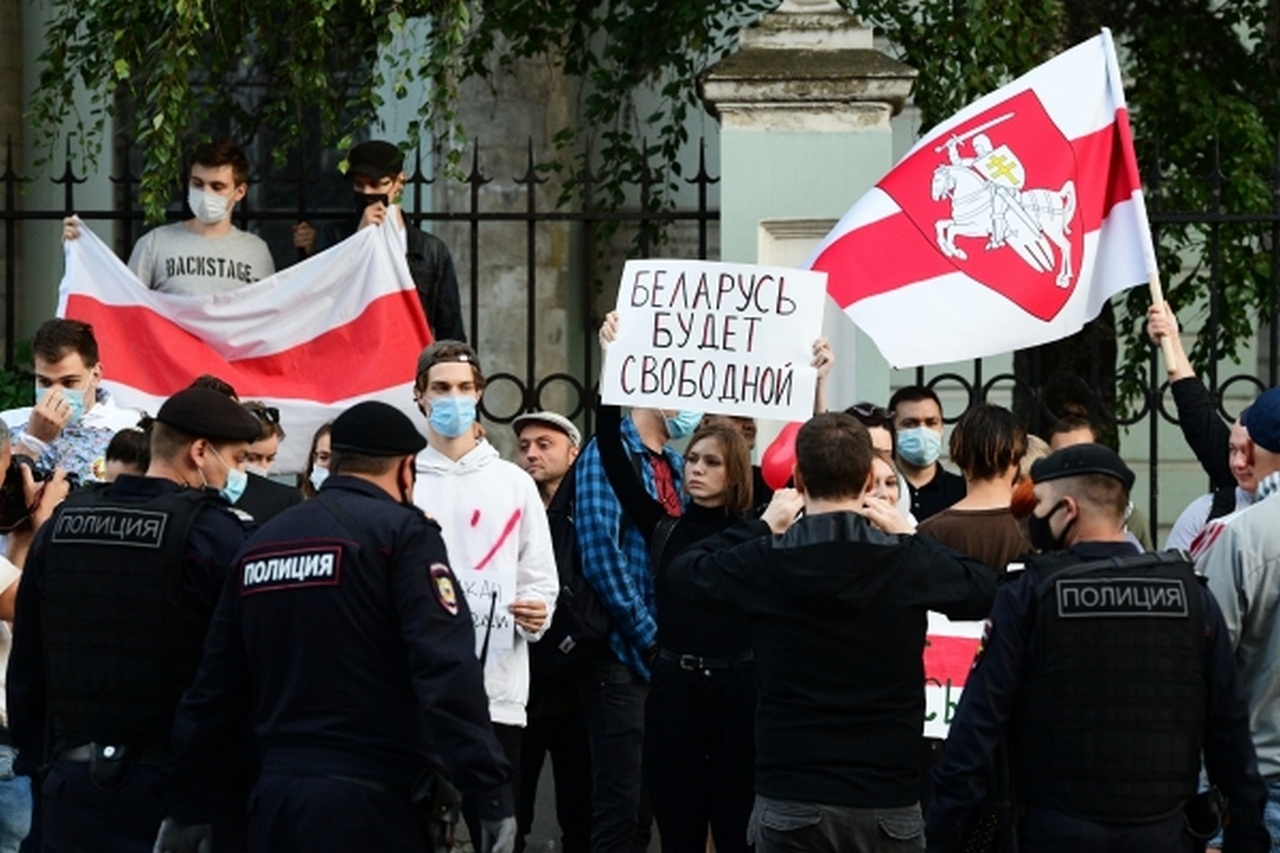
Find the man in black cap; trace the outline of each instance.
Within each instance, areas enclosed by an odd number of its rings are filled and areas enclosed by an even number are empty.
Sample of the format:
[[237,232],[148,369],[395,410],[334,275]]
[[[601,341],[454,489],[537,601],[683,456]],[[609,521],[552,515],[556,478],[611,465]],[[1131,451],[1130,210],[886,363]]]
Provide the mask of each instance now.
[[182,702],[174,729],[174,753],[157,786],[171,816],[162,827],[157,850],[194,851],[208,832],[205,802],[212,779],[248,729],[262,769],[252,792],[248,831],[250,851],[422,851],[425,845],[414,798],[442,759],[462,793],[475,799],[482,822],[479,850],[509,853],[516,838],[511,771],[491,727],[470,615],[453,573],[437,526],[411,504],[415,455],[426,443],[406,416],[381,402],[364,402],[342,413],[332,425],[330,472],[317,497],[281,513],[253,536],[236,559],[210,630],[198,676]]
[[35,537],[17,599],[13,646],[8,673],[8,709],[20,774],[45,770],[43,808],[45,850],[149,851],[164,807],[150,790],[166,754],[175,708],[196,674],[206,630],[223,585],[227,566],[248,532],[220,494],[246,475],[239,468],[260,427],[254,417],[228,398],[210,390],[190,388],[171,396],[160,408],[152,428],[151,461],[146,476],[121,475],[113,483],[72,493]]
[[355,145],[348,154],[345,177],[351,182],[356,218],[327,224],[320,235],[318,246],[316,229],[307,221],[299,222],[294,228],[294,244],[305,258],[319,249],[326,249],[351,236],[359,229],[372,225],[380,225],[392,211],[396,226],[404,232],[407,247],[406,257],[433,339],[466,341],[456,272],[449,250],[443,241],[408,223],[398,203],[406,183],[403,154],[395,144],[380,140],[372,140]]
[[[1202,753],[1210,784],[1227,797],[1224,851],[1266,851],[1271,848],[1262,820],[1267,791],[1258,771],[1246,706],[1221,611],[1182,552],[1140,554],[1124,535],[1124,515],[1135,474],[1109,448],[1094,443],[1067,447],[1032,465],[1036,506],[1028,521],[1032,543],[1042,552],[999,588],[979,656],[965,685],[941,767],[935,773],[936,793],[928,824],[929,851],[965,851],[972,834],[998,818],[982,806],[986,795],[1007,806],[1001,812],[1006,829],[1014,819],[1021,849],[1045,853],[1118,850],[1189,851],[1200,849],[1215,829],[1222,802],[1216,791],[1196,797]],[[1007,750],[1013,790],[997,790],[998,756]]]
[[[247,514],[258,527],[285,509],[300,502],[303,498],[301,490],[274,481],[265,476],[251,474],[245,478],[243,493],[227,496],[237,509]],[[241,403],[247,411],[255,416],[262,431],[254,443],[262,441],[264,437],[273,435],[278,431],[283,434],[279,421],[279,411],[259,403]],[[203,374],[192,381],[192,387],[202,387],[211,389],[240,402],[236,389],[224,380],[210,374]],[[248,461],[252,461],[252,447]]]

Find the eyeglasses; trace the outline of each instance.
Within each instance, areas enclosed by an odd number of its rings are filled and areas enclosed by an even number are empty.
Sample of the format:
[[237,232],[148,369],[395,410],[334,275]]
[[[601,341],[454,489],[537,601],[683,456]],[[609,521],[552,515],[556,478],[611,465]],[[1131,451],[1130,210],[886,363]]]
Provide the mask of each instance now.
[[890,414],[886,409],[869,403],[857,403],[844,411],[855,417],[866,426],[874,427],[883,425],[890,420]]
[[274,426],[280,424],[280,413],[277,407],[257,406],[245,407],[255,416],[266,424]]

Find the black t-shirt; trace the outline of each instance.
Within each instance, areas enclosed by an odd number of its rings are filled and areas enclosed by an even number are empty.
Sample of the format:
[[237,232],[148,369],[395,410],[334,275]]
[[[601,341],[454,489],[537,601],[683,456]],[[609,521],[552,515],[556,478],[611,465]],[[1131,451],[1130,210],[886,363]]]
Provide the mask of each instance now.
[[911,500],[911,511],[918,523],[960,501],[966,494],[966,487],[963,477],[948,471],[938,464],[935,469],[935,475],[929,482],[918,488],[908,483]]

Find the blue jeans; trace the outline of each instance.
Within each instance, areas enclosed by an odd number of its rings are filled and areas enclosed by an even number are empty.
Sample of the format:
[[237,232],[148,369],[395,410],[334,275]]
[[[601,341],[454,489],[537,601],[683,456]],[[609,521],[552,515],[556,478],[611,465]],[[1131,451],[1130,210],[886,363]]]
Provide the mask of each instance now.
[[917,853],[925,850],[924,822],[918,805],[889,808],[861,808],[777,800],[757,795],[748,830],[748,841],[755,845],[755,853]]
[[0,745],[0,853],[17,853],[22,841],[30,833],[33,807],[30,779],[25,776],[16,776],[12,770],[16,752],[12,746]]
[[1271,838],[1271,847],[1272,853],[1280,853],[1280,781],[1268,782],[1268,798],[1264,812],[1264,825]]

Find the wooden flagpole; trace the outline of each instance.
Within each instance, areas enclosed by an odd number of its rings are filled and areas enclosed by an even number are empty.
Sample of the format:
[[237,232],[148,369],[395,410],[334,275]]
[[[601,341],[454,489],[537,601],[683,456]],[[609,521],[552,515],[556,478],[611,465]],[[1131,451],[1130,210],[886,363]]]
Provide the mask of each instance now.
[[[1152,303],[1164,310],[1165,302],[1158,272],[1153,271],[1149,273],[1148,284]],[[1172,339],[1167,335],[1161,338],[1161,346],[1167,374],[1172,375],[1175,369],[1175,356]]]

